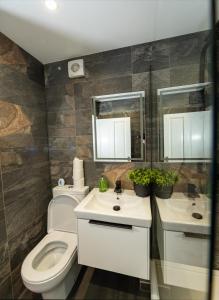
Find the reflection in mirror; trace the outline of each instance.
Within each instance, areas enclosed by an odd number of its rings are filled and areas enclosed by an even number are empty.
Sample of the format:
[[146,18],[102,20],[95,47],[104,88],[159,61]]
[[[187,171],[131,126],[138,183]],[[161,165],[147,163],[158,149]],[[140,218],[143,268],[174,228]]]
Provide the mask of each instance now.
[[199,83],[197,84],[160,89],[158,90],[159,102],[159,117],[160,137],[159,144],[160,160],[168,162],[179,162],[183,161],[188,162],[209,161],[211,157],[211,125],[212,119],[211,114],[212,112],[210,102],[212,94],[212,83]]
[[143,90],[138,92],[134,92],[117,94],[98,96],[92,97],[93,103],[93,139],[94,161],[137,161],[143,160],[144,156],[143,154],[144,146],[143,120],[144,110],[144,94]]

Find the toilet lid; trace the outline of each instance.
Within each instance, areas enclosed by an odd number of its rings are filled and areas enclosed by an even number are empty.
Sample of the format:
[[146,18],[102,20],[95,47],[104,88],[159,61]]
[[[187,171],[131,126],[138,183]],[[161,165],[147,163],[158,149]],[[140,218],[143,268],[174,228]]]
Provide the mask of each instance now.
[[62,231],[66,232],[77,233],[77,220],[76,215],[74,211],[75,207],[79,204],[78,200],[71,195],[63,195],[65,194],[54,197],[50,202],[48,208],[48,215],[47,232],[49,233],[55,230],[56,231]]

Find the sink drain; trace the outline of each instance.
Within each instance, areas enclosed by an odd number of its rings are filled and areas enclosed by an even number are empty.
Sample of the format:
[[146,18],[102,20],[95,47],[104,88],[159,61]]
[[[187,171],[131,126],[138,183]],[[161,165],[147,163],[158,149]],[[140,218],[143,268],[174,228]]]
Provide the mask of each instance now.
[[199,213],[193,213],[192,216],[193,218],[198,219],[203,219],[203,216]]
[[113,210],[118,211],[121,209],[119,205],[115,205],[114,207],[113,205]]

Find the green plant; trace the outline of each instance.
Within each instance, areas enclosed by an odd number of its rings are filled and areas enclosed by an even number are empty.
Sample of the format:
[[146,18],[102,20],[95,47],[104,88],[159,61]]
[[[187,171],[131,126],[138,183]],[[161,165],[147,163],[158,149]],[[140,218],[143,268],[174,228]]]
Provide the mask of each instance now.
[[143,185],[149,185],[151,182],[151,174],[152,170],[151,169],[141,168],[137,168],[139,169],[135,169],[129,172],[128,176],[130,180],[136,184]]
[[178,176],[175,171],[159,170],[157,169],[154,173],[153,182],[159,186],[170,186],[175,184],[178,180]]

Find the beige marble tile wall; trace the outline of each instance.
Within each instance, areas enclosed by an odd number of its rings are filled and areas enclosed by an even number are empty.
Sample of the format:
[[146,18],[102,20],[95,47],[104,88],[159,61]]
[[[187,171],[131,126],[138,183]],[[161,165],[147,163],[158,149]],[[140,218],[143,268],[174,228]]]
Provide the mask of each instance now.
[[45,94],[43,67],[38,61],[24,51],[2,34],[0,32],[0,156],[1,160],[0,171],[0,290],[0,299],[16,299],[25,297],[29,298],[33,297],[23,286],[20,274],[20,270],[23,259],[27,254],[43,236],[46,230],[46,209],[51,196],[50,193],[50,182],[48,153],[47,130],[44,92]]

